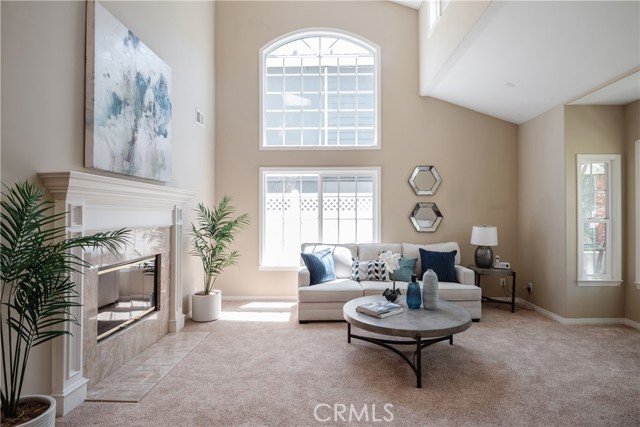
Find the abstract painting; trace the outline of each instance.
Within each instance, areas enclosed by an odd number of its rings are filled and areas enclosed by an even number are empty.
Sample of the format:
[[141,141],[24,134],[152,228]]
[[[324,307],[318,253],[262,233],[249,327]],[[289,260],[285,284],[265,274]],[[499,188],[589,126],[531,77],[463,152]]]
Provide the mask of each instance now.
[[167,182],[171,180],[171,68],[100,4],[91,0],[87,4],[87,32],[85,166],[112,172]]

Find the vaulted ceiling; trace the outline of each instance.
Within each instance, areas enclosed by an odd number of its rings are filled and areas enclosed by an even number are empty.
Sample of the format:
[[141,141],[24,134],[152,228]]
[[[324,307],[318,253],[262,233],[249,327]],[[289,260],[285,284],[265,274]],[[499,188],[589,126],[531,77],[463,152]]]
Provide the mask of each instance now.
[[[424,95],[436,98],[518,124],[525,122],[559,105],[568,104],[611,104],[625,105],[640,98],[640,0],[628,1],[492,1],[449,57],[443,69]],[[398,0],[394,2],[416,9],[427,3],[419,0]]]

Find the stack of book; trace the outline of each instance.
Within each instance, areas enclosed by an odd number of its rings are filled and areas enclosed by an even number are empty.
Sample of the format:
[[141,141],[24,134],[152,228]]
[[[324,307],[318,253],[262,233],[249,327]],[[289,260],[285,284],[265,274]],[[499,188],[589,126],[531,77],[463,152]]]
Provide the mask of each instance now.
[[385,318],[392,315],[400,313],[404,310],[399,304],[392,303],[387,301],[376,301],[369,303],[363,304],[356,307],[356,311],[375,317],[380,318]]

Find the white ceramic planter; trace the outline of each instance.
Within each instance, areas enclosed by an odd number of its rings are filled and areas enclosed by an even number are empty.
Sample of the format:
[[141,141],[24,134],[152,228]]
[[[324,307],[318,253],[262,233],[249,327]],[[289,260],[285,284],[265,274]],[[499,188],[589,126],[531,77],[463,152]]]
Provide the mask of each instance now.
[[192,320],[198,322],[207,322],[215,320],[220,317],[221,309],[221,300],[222,294],[220,290],[213,290],[211,294],[207,295],[192,295]]
[[27,422],[19,425],[23,427],[54,427],[56,418],[56,400],[50,396],[42,395],[28,395],[20,398],[20,402],[38,401],[49,405],[49,409],[37,417]]

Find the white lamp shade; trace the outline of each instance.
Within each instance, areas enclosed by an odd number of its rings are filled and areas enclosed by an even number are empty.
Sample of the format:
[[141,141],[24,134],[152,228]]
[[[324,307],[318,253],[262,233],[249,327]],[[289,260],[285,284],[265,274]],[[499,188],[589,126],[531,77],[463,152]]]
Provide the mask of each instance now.
[[481,226],[473,226],[472,231],[471,240],[471,244],[482,246],[498,246],[498,241],[497,226],[489,226],[483,225]]

